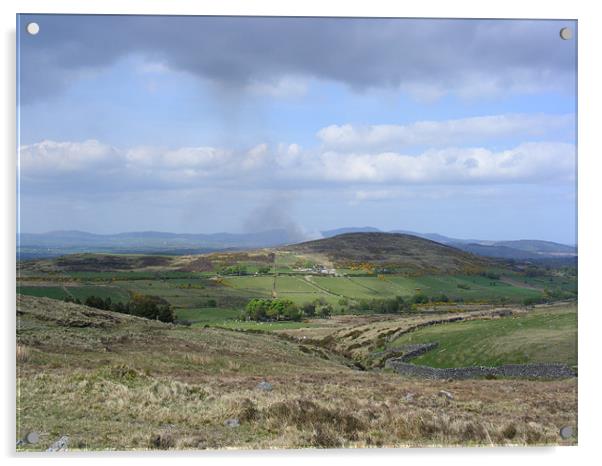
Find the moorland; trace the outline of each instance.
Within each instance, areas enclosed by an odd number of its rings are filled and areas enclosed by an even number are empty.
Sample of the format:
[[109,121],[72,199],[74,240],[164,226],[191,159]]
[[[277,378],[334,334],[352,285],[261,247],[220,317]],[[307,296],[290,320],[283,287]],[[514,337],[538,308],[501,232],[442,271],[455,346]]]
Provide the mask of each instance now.
[[413,358],[410,363],[440,368],[513,364],[563,364],[577,374],[577,278],[574,264],[488,257],[404,233],[353,232],[307,242],[282,246],[188,254],[81,253],[19,261],[17,283],[18,437],[32,430],[42,433],[39,444],[19,446],[23,449],[43,450],[60,435],[70,436],[70,449],[271,448],[444,445],[575,444],[578,438],[560,438],[560,427],[576,425],[576,377],[559,379],[505,378],[462,380],[431,380],[405,377],[386,367],[387,359],[402,356],[413,345],[437,342],[437,347]]

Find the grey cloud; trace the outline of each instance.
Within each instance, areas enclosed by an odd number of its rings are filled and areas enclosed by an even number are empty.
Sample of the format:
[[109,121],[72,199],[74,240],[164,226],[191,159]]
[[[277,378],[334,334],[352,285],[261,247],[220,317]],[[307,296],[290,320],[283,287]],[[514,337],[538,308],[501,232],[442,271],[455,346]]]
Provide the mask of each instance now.
[[[302,76],[339,82],[359,91],[374,87],[397,88],[429,94],[455,92],[466,95],[511,90],[531,92],[541,89],[558,89],[572,91],[576,60],[576,41],[559,41],[558,29],[569,22],[549,21],[372,19],[223,17],[86,16],[69,15],[23,15],[21,19],[20,41],[21,51],[21,95],[24,103],[58,93],[82,72],[102,68],[127,55],[140,54],[149,60],[164,62],[171,68],[210,80],[227,88],[240,88],[258,82],[271,82],[289,76]],[[25,24],[32,20],[39,21],[41,32],[33,38],[24,32]]]

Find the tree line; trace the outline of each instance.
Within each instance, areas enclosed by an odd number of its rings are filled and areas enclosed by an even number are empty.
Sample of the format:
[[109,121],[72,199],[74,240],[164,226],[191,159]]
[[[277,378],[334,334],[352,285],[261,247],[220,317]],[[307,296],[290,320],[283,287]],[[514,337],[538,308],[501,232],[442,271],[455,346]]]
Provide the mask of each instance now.
[[261,321],[299,321],[305,317],[309,318],[316,317],[326,318],[330,317],[334,309],[332,305],[324,303],[322,300],[316,300],[310,303],[306,303],[300,306],[288,299],[270,299],[254,298],[247,303],[243,316],[246,320]]
[[127,303],[119,302],[113,302],[110,297],[104,298],[92,295],[87,297],[83,302],[77,298],[70,297],[66,297],[64,301],[80,304],[99,309],[122,313],[164,322],[173,322],[175,319],[175,315],[169,302],[159,296],[138,294],[136,292]]

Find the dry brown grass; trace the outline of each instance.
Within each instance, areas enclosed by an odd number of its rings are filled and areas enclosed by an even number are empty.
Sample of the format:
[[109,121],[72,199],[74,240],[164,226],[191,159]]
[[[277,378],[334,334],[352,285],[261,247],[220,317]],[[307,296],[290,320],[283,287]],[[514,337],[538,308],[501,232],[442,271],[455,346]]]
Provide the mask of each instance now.
[[17,364],[23,364],[28,362],[31,356],[31,352],[27,346],[18,344],[16,346],[16,358]]
[[[129,318],[106,328],[65,326],[68,309],[62,309],[54,320],[49,300],[24,300],[19,345],[36,355],[19,365],[18,435],[31,430],[39,432],[43,441],[26,449],[46,449],[48,443],[62,435],[70,435],[70,449],[128,449],[269,448],[391,447],[423,445],[574,444],[577,439],[561,440],[558,431],[564,425],[576,426],[576,380],[542,382],[511,380],[425,381],[404,379],[393,373],[355,371],[333,360],[326,360],[300,350],[298,344],[267,335],[245,334],[213,329],[176,328]],[[255,386],[264,378],[274,386],[271,392],[260,391]],[[99,339],[111,339],[111,352],[104,351]],[[228,428],[223,422],[236,417],[241,426]],[[437,393],[442,389],[452,392],[454,400],[448,400]],[[34,312],[28,312],[28,302],[37,306]]]

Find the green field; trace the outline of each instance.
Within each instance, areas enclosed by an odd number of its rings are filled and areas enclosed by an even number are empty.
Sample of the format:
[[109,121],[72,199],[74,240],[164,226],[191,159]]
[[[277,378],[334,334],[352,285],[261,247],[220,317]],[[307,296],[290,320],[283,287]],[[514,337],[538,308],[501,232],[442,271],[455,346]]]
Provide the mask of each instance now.
[[129,301],[129,293],[125,290],[121,288],[113,286],[98,286],[92,285],[88,286],[85,285],[81,286],[23,286],[17,287],[18,292],[25,295],[41,297],[47,297],[55,299],[64,299],[69,297],[78,299],[83,302],[90,296],[96,296],[104,299],[109,298],[114,302],[125,302]]
[[[107,279],[103,282],[98,272],[93,280],[76,285],[70,284],[63,286],[51,276],[44,282],[47,286],[35,284],[18,287],[21,294],[57,299],[78,298],[83,302],[89,296],[110,297],[113,302],[127,302],[132,293],[160,296],[170,302],[181,315],[186,310],[194,313],[201,308],[215,307],[226,310],[242,310],[251,298],[271,298],[275,289],[277,298],[289,299],[299,305],[319,299],[334,306],[336,313],[341,310],[340,299],[345,298],[350,302],[402,296],[407,299],[419,292],[431,296],[445,294],[451,301],[461,299],[467,302],[485,302],[503,299],[510,302],[521,302],[526,298],[541,297],[545,280],[556,288],[569,289],[576,282],[562,277],[530,278],[513,276],[508,283],[503,280],[493,280],[477,275],[472,276],[460,275],[407,277],[399,275],[338,277],[300,274],[292,275],[229,276],[216,281],[205,276],[185,277],[174,273],[170,278],[147,279],[140,276],[127,280],[123,277],[119,280]],[[186,317],[178,317],[185,320],[199,320]],[[521,287],[521,279],[528,283]]]
[[[522,288],[505,283],[499,280],[492,280],[482,276],[477,275],[471,276],[455,275],[453,276],[430,276],[420,277],[415,280],[416,287],[429,296],[442,293],[447,295],[451,298],[458,297],[468,301],[493,300],[501,298],[505,298],[512,301],[521,301],[526,298],[534,297],[538,297],[542,294],[540,290],[528,288]],[[458,285],[468,287],[468,289],[458,287]]]
[[226,277],[223,282],[225,286],[232,287],[232,288],[246,290],[254,294],[259,297],[264,296],[270,296],[273,288],[274,280],[273,276],[239,276],[235,277]]
[[30,296],[42,297],[46,297],[54,299],[63,299],[69,296],[69,295],[62,286],[17,286],[17,293]]
[[392,342],[387,348],[397,348],[409,344],[439,342],[439,347],[411,360],[412,363],[437,367],[459,367],[476,365],[495,366],[506,364],[519,364],[535,362],[552,362],[577,365],[577,307],[573,305],[554,310],[537,310],[525,316],[500,318],[491,320],[476,320],[431,326],[406,334]]

